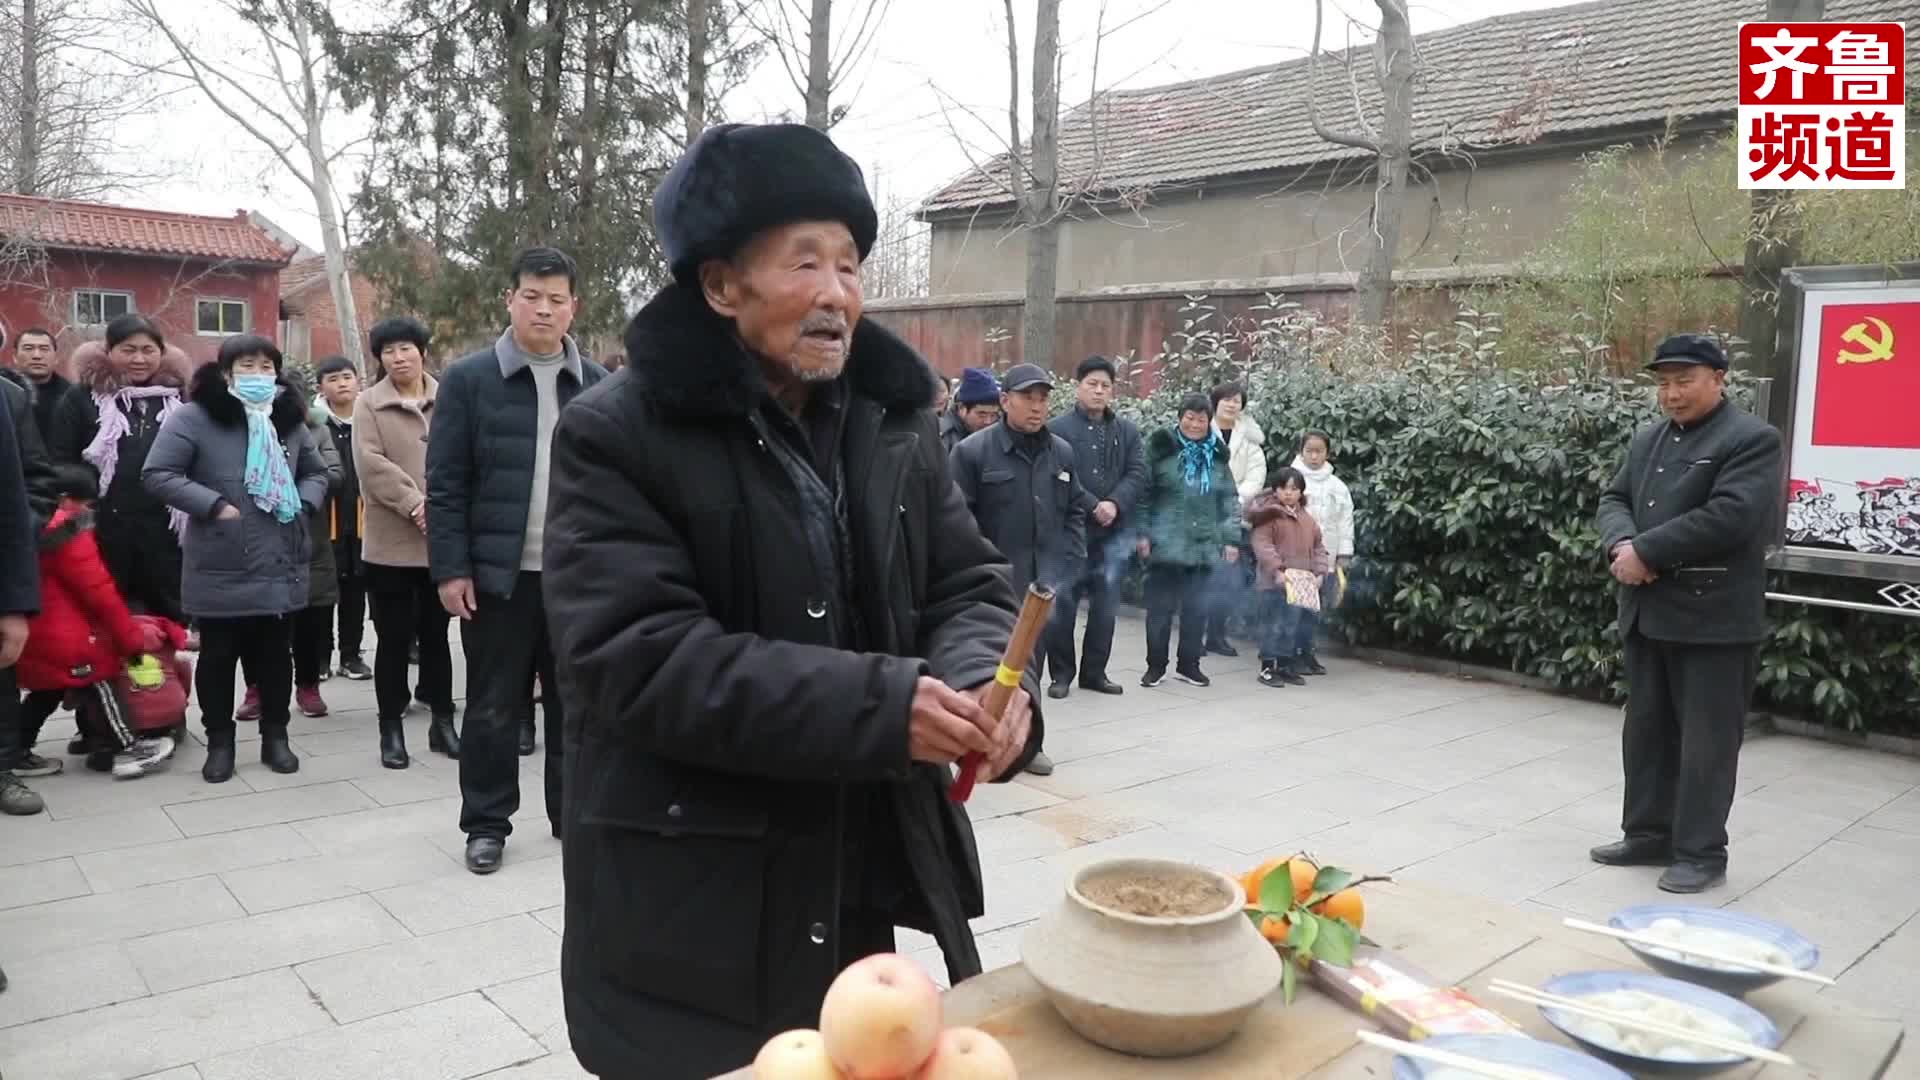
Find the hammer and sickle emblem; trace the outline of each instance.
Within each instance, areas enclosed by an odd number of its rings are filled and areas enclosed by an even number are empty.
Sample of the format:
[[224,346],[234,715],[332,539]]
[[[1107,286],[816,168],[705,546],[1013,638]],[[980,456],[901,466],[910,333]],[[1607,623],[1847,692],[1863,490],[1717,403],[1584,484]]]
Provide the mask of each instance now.
[[[1881,362],[1893,358],[1894,336],[1892,329],[1882,320],[1868,315],[1865,321],[1853,324],[1841,336],[1842,341],[1858,346],[1860,351],[1841,350],[1836,355],[1835,362],[1840,364]],[[1869,332],[1869,322],[1879,331],[1877,337]]]

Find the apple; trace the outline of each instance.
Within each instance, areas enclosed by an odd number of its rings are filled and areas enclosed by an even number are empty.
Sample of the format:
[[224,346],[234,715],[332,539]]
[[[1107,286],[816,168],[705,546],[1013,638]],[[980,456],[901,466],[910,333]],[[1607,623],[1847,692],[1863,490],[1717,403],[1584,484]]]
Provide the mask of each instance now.
[[914,1080],[1017,1080],[1017,1068],[1011,1056],[1001,1043],[985,1032],[972,1028],[949,1028],[941,1033],[933,1054]]
[[776,1035],[763,1046],[752,1065],[752,1080],[844,1080],[828,1055],[821,1033],[810,1029],[795,1029]]
[[915,962],[895,953],[870,955],[845,969],[829,987],[821,1007],[820,1028],[829,1057],[849,1080],[896,1080],[913,1075],[932,1053],[942,1027],[940,991]]

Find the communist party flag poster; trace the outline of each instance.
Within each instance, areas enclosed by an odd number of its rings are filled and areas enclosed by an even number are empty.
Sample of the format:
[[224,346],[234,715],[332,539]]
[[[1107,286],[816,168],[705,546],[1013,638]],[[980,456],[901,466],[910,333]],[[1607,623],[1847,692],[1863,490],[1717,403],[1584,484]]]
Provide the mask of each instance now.
[[1920,449],[1920,301],[1830,305],[1821,309],[1817,379],[1811,442],[1818,446]]

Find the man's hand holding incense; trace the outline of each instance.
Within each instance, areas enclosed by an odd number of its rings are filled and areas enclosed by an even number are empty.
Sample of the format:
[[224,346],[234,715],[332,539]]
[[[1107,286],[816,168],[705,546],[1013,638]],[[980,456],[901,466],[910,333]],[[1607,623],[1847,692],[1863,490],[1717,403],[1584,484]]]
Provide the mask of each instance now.
[[[992,747],[977,777],[982,781],[991,781],[1007,772],[1014,764],[1024,750],[1030,734],[1032,714],[1032,698],[1024,688],[1017,688],[1009,700],[1004,714],[991,730]],[[968,691],[975,699],[983,701],[992,683],[988,682]],[[988,716],[990,724],[995,719]]]

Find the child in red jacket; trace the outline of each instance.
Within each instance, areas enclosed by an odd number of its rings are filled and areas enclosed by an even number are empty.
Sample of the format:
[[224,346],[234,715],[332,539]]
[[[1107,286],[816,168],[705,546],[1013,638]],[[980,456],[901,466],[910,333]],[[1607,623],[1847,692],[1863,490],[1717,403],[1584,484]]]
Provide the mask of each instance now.
[[41,535],[39,560],[42,589],[41,613],[31,618],[28,644],[16,667],[20,686],[27,691],[64,691],[73,705],[82,731],[90,736],[96,751],[112,753],[112,774],[125,779],[141,777],[171,756],[176,746],[172,737],[143,737],[135,730],[124,693],[120,689],[128,662],[165,646],[165,635],[158,627],[137,625],[107,572],[92,529],[91,503],[98,487],[89,470],[60,469],[60,506]]

